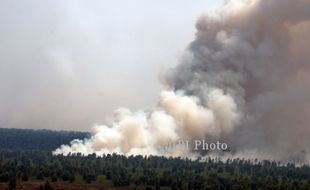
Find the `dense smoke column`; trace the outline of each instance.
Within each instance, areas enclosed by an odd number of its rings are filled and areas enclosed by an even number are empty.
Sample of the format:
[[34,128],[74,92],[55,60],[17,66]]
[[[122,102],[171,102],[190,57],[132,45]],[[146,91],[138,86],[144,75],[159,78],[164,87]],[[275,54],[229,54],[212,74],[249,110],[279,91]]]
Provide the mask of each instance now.
[[222,89],[224,93],[232,96],[243,116],[238,130],[227,138],[235,152],[248,156],[249,152],[254,156],[260,156],[268,158],[288,160],[296,159],[303,159],[309,150],[308,146],[310,142],[306,136],[309,135],[309,88],[305,81],[309,80],[309,59],[309,55],[299,51],[306,51],[307,45],[300,39],[306,39],[309,34],[309,23],[305,22],[310,20],[310,2],[301,0],[297,1],[282,1],[278,0],[268,1],[229,1],[220,10],[201,16],[196,25],[197,31],[196,38],[189,46],[188,51],[180,65],[170,71],[167,83],[178,90],[183,90],[186,94],[198,96],[206,106],[210,89],[217,88]]
[[[127,154],[168,154],[161,151],[157,148],[172,140],[185,138],[190,139],[204,138],[209,139],[220,139],[229,143],[232,151],[224,156],[237,156],[267,158],[288,161],[304,161],[309,160],[310,110],[310,87],[307,83],[310,78],[310,57],[309,46],[306,41],[309,37],[310,25],[310,2],[306,0],[235,0],[226,2],[223,6],[218,9],[201,16],[196,23],[197,32],[196,38],[188,47],[179,65],[167,72],[164,81],[169,91],[164,91],[160,94],[159,106],[156,110],[149,112],[138,111],[133,113],[127,109],[118,111],[111,125],[94,127],[94,134],[92,138],[84,141],[74,141],[71,146],[63,146],[54,153],[82,152],[86,154],[94,152],[99,153],[117,152]],[[183,155],[187,156],[190,152],[175,151],[171,155]]]

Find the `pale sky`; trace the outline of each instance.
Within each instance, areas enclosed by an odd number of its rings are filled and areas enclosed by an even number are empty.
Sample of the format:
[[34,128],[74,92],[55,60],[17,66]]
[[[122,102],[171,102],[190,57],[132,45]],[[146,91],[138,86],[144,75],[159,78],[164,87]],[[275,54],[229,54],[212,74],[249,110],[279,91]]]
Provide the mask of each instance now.
[[22,1],[12,0],[0,0],[0,127],[29,128],[40,128],[88,131],[96,123],[102,123],[119,107],[128,107],[134,110],[150,108],[156,106],[158,93],[163,88],[158,79],[159,73],[176,64],[180,55],[190,41],[194,40],[195,30],[195,22],[202,13],[219,5],[221,0],[159,0],[155,1],[145,0],[93,0],[89,1],[75,0],[51,0],[47,1],[37,0]]

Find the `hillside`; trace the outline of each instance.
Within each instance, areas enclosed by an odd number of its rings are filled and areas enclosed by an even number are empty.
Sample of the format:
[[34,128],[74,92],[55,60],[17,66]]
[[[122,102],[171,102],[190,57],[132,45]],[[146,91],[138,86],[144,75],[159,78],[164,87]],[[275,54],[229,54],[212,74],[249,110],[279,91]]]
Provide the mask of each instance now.
[[21,150],[42,150],[51,151],[57,148],[63,144],[68,144],[71,140],[76,139],[83,139],[89,136],[89,134],[85,132],[63,131],[42,130],[24,129],[16,129],[0,128],[0,149]]

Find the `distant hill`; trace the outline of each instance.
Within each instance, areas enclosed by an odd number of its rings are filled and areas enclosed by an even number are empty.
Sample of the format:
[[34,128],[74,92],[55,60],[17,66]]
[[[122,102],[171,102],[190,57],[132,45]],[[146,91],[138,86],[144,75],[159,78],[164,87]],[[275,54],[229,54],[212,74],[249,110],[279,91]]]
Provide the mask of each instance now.
[[27,150],[44,150],[49,151],[53,150],[57,148],[63,144],[68,144],[71,140],[76,139],[83,139],[89,137],[89,133],[85,132],[63,131],[40,130],[26,129],[18,129],[0,128],[0,149]]

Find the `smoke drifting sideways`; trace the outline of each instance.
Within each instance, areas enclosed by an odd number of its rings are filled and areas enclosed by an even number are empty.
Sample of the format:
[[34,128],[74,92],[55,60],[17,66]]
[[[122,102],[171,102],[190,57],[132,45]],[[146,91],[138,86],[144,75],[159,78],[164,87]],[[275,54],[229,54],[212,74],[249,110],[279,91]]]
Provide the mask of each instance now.
[[310,85],[310,48],[308,43],[310,31],[310,0],[232,0],[226,2],[220,7],[201,16],[196,23],[197,32],[195,40],[189,44],[179,64],[174,68],[167,71],[162,81],[167,87],[159,96],[158,109],[151,111],[139,111],[133,112],[125,108],[117,110],[108,125],[94,126],[92,132],[92,138],[72,141],[70,145],[63,145],[52,153],[57,154],[81,153],[86,154],[96,153],[98,155],[114,152],[127,155],[131,154],[177,156],[197,156],[197,153],[178,149],[168,153],[159,148],[170,142],[179,139],[219,139],[229,144],[231,151],[227,152],[213,153],[223,157],[240,157],[264,159],[272,159],[284,161],[309,162],[310,158]]

